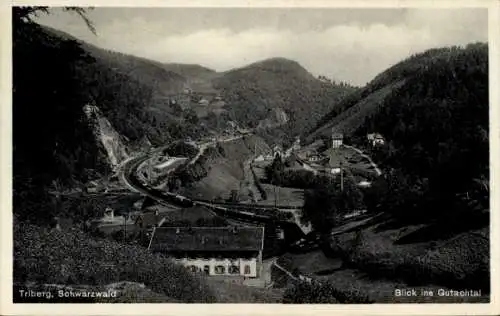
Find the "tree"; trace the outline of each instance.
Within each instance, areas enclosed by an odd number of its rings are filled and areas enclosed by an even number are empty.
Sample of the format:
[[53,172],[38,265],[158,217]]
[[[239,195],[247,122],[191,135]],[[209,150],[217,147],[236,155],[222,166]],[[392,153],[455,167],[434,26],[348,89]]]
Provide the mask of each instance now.
[[310,222],[313,228],[323,233],[329,232],[334,227],[339,225],[342,221],[342,216],[346,213],[354,210],[358,210],[364,206],[363,199],[363,195],[352,181],[346,181],[342,192],[339,179],[327,177],[317,177],[312,189],[306,190],[304,196],[305,200],[300,220],[306,223]]
[[[39,7],[17,7],[13,8],[13,21],[19,21],[23,23],[33,23],[33,17],[37,16],[41,13],[46,14],[50,14],[49,7],[37,6]],[[91,7],[86,8],[78,7],[62,7],[63,11],[77,14],[85,23],[88,29],[95,35],[97,34],[95,27],[93,23],[87,16],[87,11],[94,9]]]
[[[77,42],[54,37],[47,33],[32,19],[39,14],[49,14],[48,7],[14,7],[12,10],[13,24],[13,122],[14,212],[22,219],[29,219],[41,224],[50,222],[58,211],[52,207],[47,190],[55,179],[60,181],[62,187],[74,184],[75,180],[85,181],[89,175],[86,171],[90,168],[106,173],[108,169],[98,158],[101,153],[95,143],[92,131],[83,117],[82,106],[89,101],[89,96],[85,94],[77,75],[77,65],[94,61],[81,48]],[[85,16],[85,9],[70,7],[63,10],[78,13],[91,26],[90,21]],[[46,122],[54,122],[54,118],[59,118],[54,125]],[[27,133],[30,129],[37,133]],[[91,31],[96,31],[90,26]]]
[[322,233],[328,232],[332,228],[336,226],[340,223],[340,210],[336,202],[336,196],[337,194],[336,189],[333,185],[325,183],[309,190],[306,190],[304,194],[304,206],[302,210],[300,220],[304,223],[311,223],[314,229]]
[[282,183],[283,178],[283,174],[285,167],[285,165],[280,155],[278,154],[277,154],[274,159],[272,163],[265,168],[265,173],[267,181],[276,185],[278,185]]
[[191,109],[189,109],[184,111],[185,113],[185,117],[186,121],[194,125],[198,124],[199,120],[199,119],[195,111]]

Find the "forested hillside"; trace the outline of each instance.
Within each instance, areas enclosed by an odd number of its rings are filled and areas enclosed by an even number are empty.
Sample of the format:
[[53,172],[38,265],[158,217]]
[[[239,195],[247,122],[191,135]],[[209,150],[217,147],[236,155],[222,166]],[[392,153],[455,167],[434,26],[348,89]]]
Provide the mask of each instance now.
[[49,219],[52,208],[48,204],[47,188],[56,180],[66,185],[78,180],[85,181],[95,172],[100,173],[108,171],[108,166],[103,163],[103,149],[98,147],[94,140],[92,129],[84,118],[83,106],[90,101],[81,82],[77,77],[78,65],[91,63],[92,59],[73,41],[65,41],[50,35],[36,24],[30,22],[27,18],[28,10],[17,9],[13,11],[13,162],[14,213],[35,221]]
[[275,115],[273,110],[278,109],[283,110],[289,118],[289,122],[280,129],[289,135],[296,135],[301,133],[306,129],[312,128],[321,117],[347,94],[356,89],[346,85],[340,85],[324,82],[314,77],[296,62],[282,58],[273,58],[227,72],[214,80],[214,87],[219,90],[224,97],[230,115],[239,121],[252,127],[256,127],[259,121]]
[[461,47],[434,49],[413,56],[382,73],[363,89],[350,96],[340,104],[339,108],[323,118],[319,127],[309,138],[329,133],[331,127],[345,132],[352,142],[366,147],[366,133],[380,132],[386,139],[386,146],[372,152],[378,161],[388,172],[374,189],[378,190],[375,208],[392,212],[406,218],[439,218],[449,219],[461,212],[476,214],[489,209],[489,160],[488,79],[488,45],[479,43]]
[[13,13],[13,124],[14,200],[15,210],[27,217],[45,214],[44,218],[51,218],[44,205],[50,200],[46,191],[56,183],[60,186],[72,186],[107,173],[111,170],[106,162],[106,152],[96,141],[93,134],[95,129],[85,117],[83,107],[88,104],[97,106],[121,136],[127,140],[127,145],[137,147],[144,143],[145,136],[155,145],[163,144],[172,139],[203,134],[204,129],[195,117],[190,117],[183,112],[173,114],[169,103],[161,100],[161,95],[182,89],[186,79],[178,74],[164,69],[157,63],[127,55],[106,51],[82,42],[62,32],[38,25],[31,20],[32,8],[14,8]]

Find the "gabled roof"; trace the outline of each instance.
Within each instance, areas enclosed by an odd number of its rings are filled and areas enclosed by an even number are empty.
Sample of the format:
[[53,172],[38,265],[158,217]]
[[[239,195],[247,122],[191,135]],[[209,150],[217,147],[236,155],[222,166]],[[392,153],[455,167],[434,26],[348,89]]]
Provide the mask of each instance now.
[[156,213],[154,212],[147,212],[149,213],[144,213],[139,215],[135,220],[136,225],[140,225],[140,223],[142,223],[142,227],[146,228],[149,226],[155,226],[161,221],[162,217],[162,216],[154,214]]
[[264,227],[160,227],[154,229],[150,242],[149,249],[156,251],[261,251],[263,246],[264,231]]
[[157,202],[155,200],[148,196],[147,196],[143,199],[140,210],[143,210],[147,208],[156,204]]

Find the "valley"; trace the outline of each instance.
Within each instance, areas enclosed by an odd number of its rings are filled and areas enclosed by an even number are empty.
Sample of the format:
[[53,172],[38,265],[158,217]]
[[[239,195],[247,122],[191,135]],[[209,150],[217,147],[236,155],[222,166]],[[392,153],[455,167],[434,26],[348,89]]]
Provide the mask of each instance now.
[[[36,24],[21,10],[14,22],[13,162],[14,288],[48,289],[69,288],[106,290],[119,288],[121,302],[244,303],[481,303],[490,302],[490,239],[488,103],[488,45],[479,43],[420,52],[388,68],[361,88],[316,77],[295,61],[277,56],[221,72],[196,64],[165,63],[99,48],[58,30]],[[415,297],[395,295],[395,289],[412,288],[423,294]],[[469,289],[471,295],[448,294]]]

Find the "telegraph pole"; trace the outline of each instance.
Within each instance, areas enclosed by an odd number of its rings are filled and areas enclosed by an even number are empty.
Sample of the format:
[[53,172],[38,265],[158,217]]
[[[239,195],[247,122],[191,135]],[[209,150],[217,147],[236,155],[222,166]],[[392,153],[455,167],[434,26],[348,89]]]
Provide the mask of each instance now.
[[[123,241],[126,242],[127,230],[127,216],[124,215],[124,228]],[[128,216],[128,213],[127,214]]]
[[148,176],[150,185],[152,185],[152,165],[151,158],[152,160],[151,152],[149,153],[148,164]]
[[340,161],[340,169],[341,185],[341,192],[343,192],[343,186],[344,188],[343,181],[344,183],[343,174],[342,161]]

